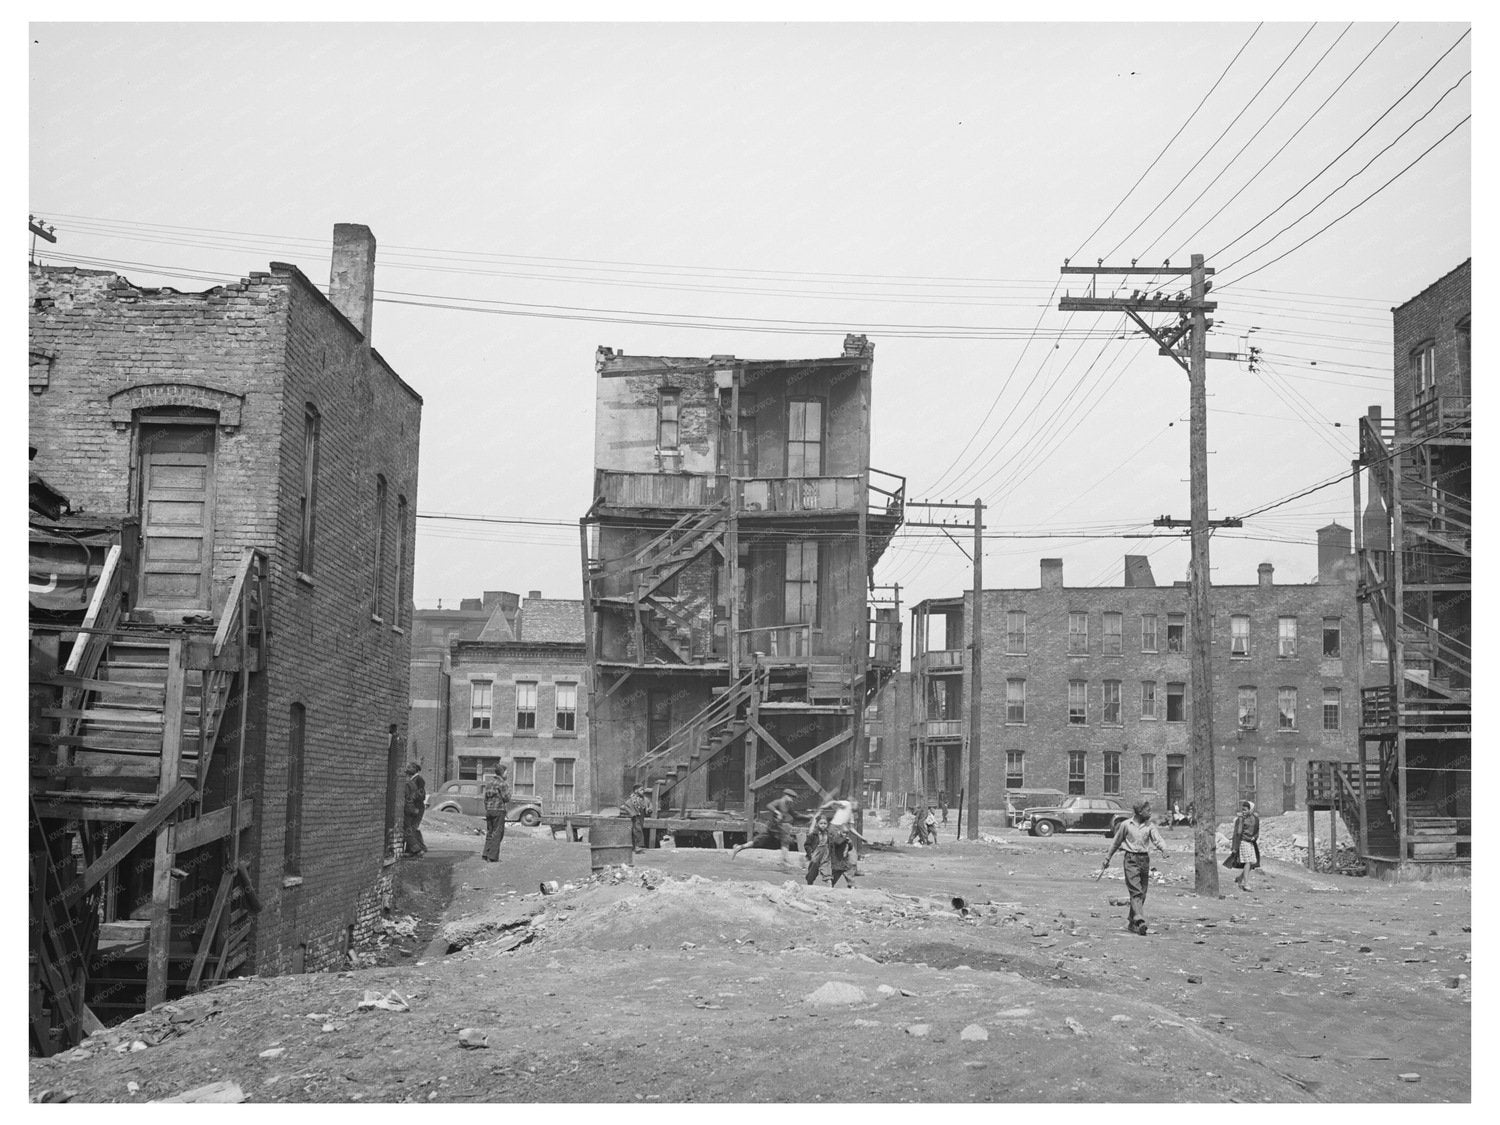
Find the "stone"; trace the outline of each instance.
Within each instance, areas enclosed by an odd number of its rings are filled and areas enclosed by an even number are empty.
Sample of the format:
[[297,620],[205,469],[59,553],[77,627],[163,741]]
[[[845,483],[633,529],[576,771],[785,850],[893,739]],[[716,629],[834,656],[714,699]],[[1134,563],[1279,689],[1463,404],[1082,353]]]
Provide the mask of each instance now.
[[877,993],[884,997],[892,997],[899,994],[899,990],[896,988],[887,984],[880,984],[876,989]]
[[1065,1025],[1070,1029],[1075,1036],[1080,1037],[1086,1037],[1090,1034],[1077,1020],[1071,1017],[1067,1017],[1064,1021]]
[[805,997],[803,1002],[820,1007],[863,1003],[867,1001],[867,996],[863,989],[845,982],[830,981]]
[[273,1047],[260,1052],[258,1057],[265,1059],[273,1059],[280,1058],[286,1051],[286,1047]]
[[1003,1019],[1015,1019],[1028,1017],[1035,1014],[1035,1010],[1028,1007],[1016,1007],[999,1011],[994,1018]]
[[905,1030],[908,1035],[919,1038],[925,1038],[930,1034],[931,1028],[931,1024],[914,1024],[906,1027]]
[[960,1039],[964,1041],[987,1041],[990,1036],[986,1028],[976,1024],[971,1024],[964,1027],[960,1034]]
[[460,1047],[475,1049],[485,1048],[489,1046],[486,1033],[476,1028],[463,1028],[458,1033],[458,1039]]
[[1116,1014],[1111,1017],[1111,1022],[1122,1024],[1132,1022],[1132,1017],[1124,1014]]
[[1404,1082],[1415,1083],[1420,1081],[1420,1075],[1416,1073],[1403,1073],[1398,1075],[1399,1079]]

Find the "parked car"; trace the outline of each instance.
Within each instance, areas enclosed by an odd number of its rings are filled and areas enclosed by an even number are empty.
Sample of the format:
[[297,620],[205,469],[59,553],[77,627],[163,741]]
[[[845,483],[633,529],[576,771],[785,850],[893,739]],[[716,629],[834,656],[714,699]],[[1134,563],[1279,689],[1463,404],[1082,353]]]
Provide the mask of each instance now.
[[1005,790],[1006,806],[1005,827],[1016,827],[1027,809],[1041,806],[1054,807],[1067,797],[1063,791],[1049,788],[1017,788]]
[[1039,806],[1027,809],[1023,814],[1018,826],[1026,830],[1032,836],[1049,836],[1057,832],[1100,832],[1107,835],[1112,834],[1122,820],[1126,819],[1130,814],[1120,801],[1110,798],[1093,798],[1082,796],[1070,796],[1053,806]]
[[[455,812],[471,816],[484,816],[483,783],[476,781],[455,780],[444,783],[429,799],[429,807],[436,812]],[[526,797],[512,797],[507,806],[506,821],[518,821],[529,828],[541,822],[542,815],[541,806],[535,799]]]

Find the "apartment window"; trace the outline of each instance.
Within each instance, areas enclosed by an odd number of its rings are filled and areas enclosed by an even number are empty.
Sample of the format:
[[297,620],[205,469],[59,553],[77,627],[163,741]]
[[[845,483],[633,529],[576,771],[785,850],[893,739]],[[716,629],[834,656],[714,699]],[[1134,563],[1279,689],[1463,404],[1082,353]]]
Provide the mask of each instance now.
[[1185,684],[1169,682],[1166,686],[1166,722],[1185,722]]
[[1156,755],[1152,753],[1144,753],[1141,757],[1141,788],[1148,791],[1156,789]]
[[1087,682],[1082,680],[1070,680],[1068,686],[1068,724],[1073,725],[1083,725],[1087,723]]
[[578,684],[573,683],[558,683],[555,688],[555,725],[557,732],[576,732]]
[[1006,750],[1006,778],[1005,785],[1007,789],[1018,789],[1024,787],[1024,752],[1020,750]]
[[1021,724],[1026,723],[1026,680],[1019,678],[1011,678],[1006,680],[1006,723]]
[[309,576],[313,573],[319,450],[320,419],[316,410],[309,405],[304,416],[304,448],[302,468],[301,494],[299,499],[300,521],[298,557],[298,571]]
[[1283,657],[1292,657],[1296,656],[1297,638],[1297,618],[1293,616],[1283,616],[1278,618],[1278,656]]
[[1169,614],[1167,625],[1167,651],[1173,653],[1182,653],[1185,649],[1185,616],[1181,614]]
[[784,620],[786,624],[813,624],[817,622],[819,546],[816,541],[798,541],[785,544],[785,581],[784,586],[785,608]]
[[516,691],[516,719],[515,730],[520,731],[535,731],[537,715],[537,683],[533,681],[517,681],[515,685]]
[[1027,616],[1024,611],[1007,611],[1006,653],[1010,654],[1023,655],[1027,650],[1026,646],[1027,642],[1026,632]]
[[512,771],[513,777],[512,790],[513,796],[522,797],[535,797],[535,775],[536,759],[532,757],[514,757]]
[[1283,687],[1278,689],[1278,730],[1295,730],[1297,726],[1296,720],[1297,704],[1297,687]]
[[1102,652],[1106,655],[1120,655],[1123,650],[1123,615],[1119,613],[1107,612],[1102,615]]
[[1141,619],[1141,652],[1154,653],[1158,651],[1158,614],[1142,614]]
[[1086,655],[1088,651],[1088,613],[1074,613],[1070,612],[1068,616],[1068,655]]
[[1239,730],[1253,730],[1258,728],[1258,692],[1256,686],[1240,686],[1238,690],[1237,709]]
[[408,517],[408,502],[404,496],[398,496],[395,528],[396,540],[396,571],[389,619],[392,624],[399,627],[405,624],[404,608],[406,603],[404,593],[406,581],[408,537],[407,533]]
[[1250,619],[1248,615],[1235,614],[1231,616],[1231,656],[1248,658],[1250,654]]
[[290,708],[290,714],[286,780],[283,872],[287,877],[300,875],[303,800],[303,785],[305,746],[305,706],[295,702]]
[[787,433],[787,477],[813,477],[822,475],[823,421],[823,402],[817,399],[790,400]]
[[1337,687],[1325,687],[1323,691],[1323,730],[1328,731],[1335,731],[1340,730],[1341,689]]
[[559,758],[553,760],[553,800],[560,805],[571,805],[575,799],[575,760],[570,758]]
[[1117,751],[1104,751],[1103,756],[1103,792],[1107,795],[1120,794],[1120,773],[1121,753]]
[[1086,777],[1086,751],[1069,751],[1068,758],[1068,779],[1067,786],[1069,795],[1081,795],[1085,793]]
[[869,762],[876,763],[883,761],[883,736],[879,735],[868,736],[867,743],[867,759]]
[[1296,807],[1296,783],[1297,763],[1295,758],[1287,757],[1283,759],[1282,801],[1284,811],[1290,811]]
[[496,757],[480,756],[458,756],[458,780],[467,781],[481,781],[485,774],[495,772],[495,768],[501,759]]
[[1257,801],[1257,759],[1251,756],[1240,756],[1238,760],[1237,776],[1240,800]]
[[675,450],[680,446],[680,408],[681,398],[680,391],[674,388],[664,388],[659,391],[658,406],[658,448],[664,450]]
[[1369,658],[1372,663],[1389,663],[1388,647],[1384,636],[1379,627],[1375,626],[1372,630]]
[[1141,686],[1141,704],[1140,711],[1142,720],[1154,720],[1158,718],[1157,685],[1155,681],[1142,681]]
[[493,697],[493,683],[489,680],[471,680],[471,731],[489,731],[492,727]]
[[1341,656],[1341,619],[1336,617],[1324,617],[1323,622],[1323,640],[1322,649],[1324,657],[1335,658]]
[[373,582],[372,612],[378,616],[384,603],[385,588],[384,584],[387,525],[387,484],[383,475],[377,475],[375,488]]
[[1105,680],[1103,684],[1103,701],[1102,722],[1107,725],[1122,725],[1121,681]]
[[1421,402],[1431,397],[1435,390],[1435,367],[1436,347],[1434,341],[1426,341],[1413,350],[1410,356],[1410,367],[1412,379],[1413,397],[1416,402]]

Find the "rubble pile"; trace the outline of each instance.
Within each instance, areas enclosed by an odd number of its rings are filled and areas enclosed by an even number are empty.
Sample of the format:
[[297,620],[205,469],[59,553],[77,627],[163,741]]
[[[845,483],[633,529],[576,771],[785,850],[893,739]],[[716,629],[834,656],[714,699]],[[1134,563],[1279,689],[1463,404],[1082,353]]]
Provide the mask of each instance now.
[[374,920],[370,935],[348,953],[349,967],[355,969],[376,967],[390,963],[392,953],[407,955],[414,952],[417,941],[419,920],[410,914],[392,917],[381,917]]

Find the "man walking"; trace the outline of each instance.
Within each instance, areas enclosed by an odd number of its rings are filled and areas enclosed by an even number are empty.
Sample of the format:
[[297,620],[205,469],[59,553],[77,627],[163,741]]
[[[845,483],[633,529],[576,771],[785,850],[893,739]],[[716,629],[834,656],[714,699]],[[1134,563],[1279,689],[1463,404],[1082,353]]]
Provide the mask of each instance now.
[[1143,800],[1133,806],[1134,816],[1121,821],[1114,835],[1110,849],[1101,866],[1101,873],[1108,868],[1116,851],[1124,848],[1124,873],[1129,899],[1128,927],[1133,933],[1144,935],[1148,932],[1144,909],[1150,874],[1150,847],[1154,846],[1163,857],[1168,854],[1158,830],[1150,821],[1151,809],[1149,801]]
[[637,784],[631,794],[621,806],[621,812],[630,818],[633,850],[638,853],[644,851],[646,842],[644,823],[650,804],[644,785]]
[[403,827],[405,854],[411,857],[422,856],[427,850],[419,825],[425,812],[427,797],[425,780],[422,776],[420,763],[413,761],[408,765],[403,800]]
[[511,795],[511,790],[506,776],[508,769],[504,763],[498,765],[496,772],[486,774],[483,792],[486,827],[485,842],[481,854],[485,861],[498,862],[498,853],[505,834],[505,820]]
[[948,801],[946,791],[939,793],[939,800],[941,820],[945,826],[948,822]]

